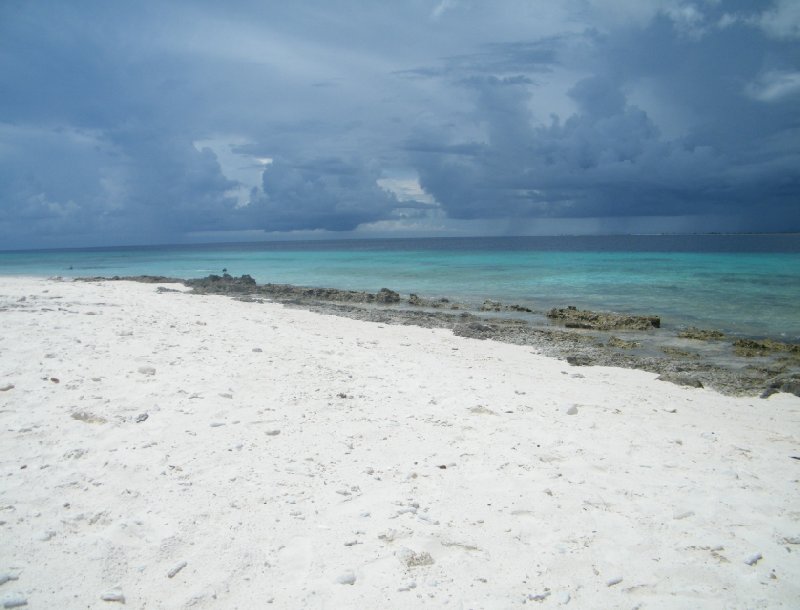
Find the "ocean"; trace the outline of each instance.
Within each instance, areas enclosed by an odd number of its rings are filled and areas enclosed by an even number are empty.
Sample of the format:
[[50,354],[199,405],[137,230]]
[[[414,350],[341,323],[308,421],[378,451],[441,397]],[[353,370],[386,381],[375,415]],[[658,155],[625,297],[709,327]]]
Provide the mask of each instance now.
[[226,269],[232,275],[249,274],[260,283],[283,283],[375,291],[383,287],[424,297],[446,297],[477,305],[488,299],[528,306],[538,311],[571,305],[586,309],[661,315],[664,328],[691,326],[718,329],[736,336],[773,338],[795,342],[800,341],[800,234],[760,235],[715,235],[668,235],[385,239],[127,247],[0,252],[0,275],[22,275],[76,277],[150,274],[185,278],[200,277]]

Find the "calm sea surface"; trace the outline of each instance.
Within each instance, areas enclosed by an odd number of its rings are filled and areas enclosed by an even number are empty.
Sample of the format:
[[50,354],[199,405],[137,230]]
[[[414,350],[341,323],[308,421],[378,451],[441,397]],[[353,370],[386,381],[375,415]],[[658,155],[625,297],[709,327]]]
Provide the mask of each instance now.
[[666,327],[695,325],[747,336],[767,336],[800,342],[800,235],[770,235],[615,236],[397,239],[196,245],[12,252],[0,252],[0,275],[75,276],[156,274],[184,278],[205,276],[210,273],[250,274],[260,283],[271,282],[375,291],[382,287],[429,297],[446,296],[478,304],[487,298],[527,305],[540,311],[555,306],[575,305],[581,308],[660,314]]

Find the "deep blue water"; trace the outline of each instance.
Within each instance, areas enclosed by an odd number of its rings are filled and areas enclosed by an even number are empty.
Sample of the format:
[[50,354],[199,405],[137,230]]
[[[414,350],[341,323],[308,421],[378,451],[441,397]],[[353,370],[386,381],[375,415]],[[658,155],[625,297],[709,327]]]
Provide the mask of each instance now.
[[604,236],[399,239],[158,246],[11,252],[0,252],[0,275],[74,276],[155,274],[187,278],[222,272],[224,267],[233,275],[248,273],[258,281],[369,290],[374,291],[382,287],[429,297],[446,296],[479,303],[488,298],[523,304],[542,310],[555,306],[575,305],[581,308],[660,314],[666,327],[697,325],[749,336],[769,336],[792,341],[800,341],[800,235],[772,235]]

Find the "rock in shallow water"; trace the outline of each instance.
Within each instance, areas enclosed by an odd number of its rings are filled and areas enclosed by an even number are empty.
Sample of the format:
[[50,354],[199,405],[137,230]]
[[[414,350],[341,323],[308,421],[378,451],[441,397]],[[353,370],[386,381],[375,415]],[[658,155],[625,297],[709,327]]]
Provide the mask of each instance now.
[[655,328],[660,328],[660,316],[642,316],[604,312],[596,312],[585,310],[580,310],[571,306],[566,308],[553,308],[547,314],[548,318],[564,322],[567,327],[600,330],[626,329],[633,330],[649,330]]

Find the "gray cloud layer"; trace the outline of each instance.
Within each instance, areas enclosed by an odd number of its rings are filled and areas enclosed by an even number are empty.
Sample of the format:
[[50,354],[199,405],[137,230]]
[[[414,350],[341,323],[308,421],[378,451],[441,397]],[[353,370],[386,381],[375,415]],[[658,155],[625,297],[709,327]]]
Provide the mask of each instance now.
[[697,0],[528,2],[517,0],[495,3],[413,0],[390,4],[343,0],[286,5],[278,2],[66,3],[8,0],[0,9],[0,248],[184,241],[191,234],[235,236],[240,232],[442,230],[458,226],[476,234],[506,220],[509,227],[595,218],[610,226],[657,227],[657,219],[680,218],[685,229],[800,230],[800,11],[788,0],[761,3]]

